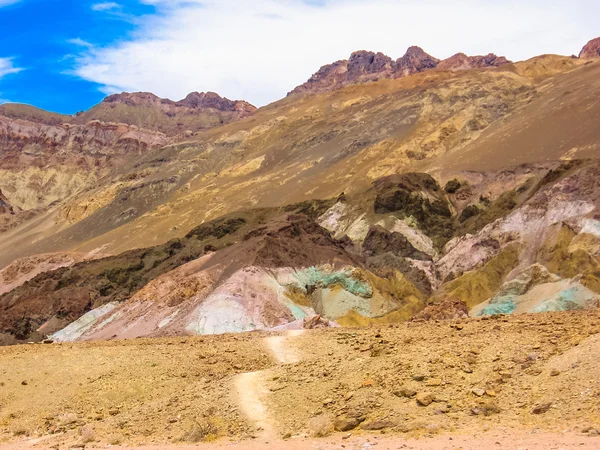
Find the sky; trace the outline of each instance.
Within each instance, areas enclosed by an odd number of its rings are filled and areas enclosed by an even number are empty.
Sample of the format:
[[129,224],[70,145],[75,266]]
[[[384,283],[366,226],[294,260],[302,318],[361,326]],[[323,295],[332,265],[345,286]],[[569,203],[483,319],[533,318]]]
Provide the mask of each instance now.
[[56,112],[70,114],[89,108],[113,92],[148,91],[177,101],[193,91],[213,91],[231,99],[244,99],[260,107],[281,98],[325,64],[346,58],[355,50],[381,51],[395,59],[400,57],[410,45],[418,45],[434,56],[444,59],[458,52],[476,55],[492,52],[516,61],[547,53],[574,55],[591,39],[600,36],[600,0],[218,0],[0,0],[0,101],[25,103]]

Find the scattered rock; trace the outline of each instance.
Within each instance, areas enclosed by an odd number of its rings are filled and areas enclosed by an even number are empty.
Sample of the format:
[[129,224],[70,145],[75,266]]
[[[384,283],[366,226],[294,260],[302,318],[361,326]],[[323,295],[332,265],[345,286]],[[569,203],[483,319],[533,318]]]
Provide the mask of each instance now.
[[426,385],[427,386],[432,387],[441,386],[443,383],[441,379],[437,378],[434,378],[430,379],[425,383]]
[[432,393],[426,392],[421,393],[417,394],[416,399],[417,403],[421,406],[429,406],[434,401],[434,397]]
[[370,431],[376,431],[394,427],[395,425],[394,423],[388,420],[374,420],[372,421],[364,422],[362,423],[360,428],[363,430]]
[[537,406],[533,408],[532,413],[538,415],[543,414],[549,411],[549,410],[552,406],[552,403],[545,403],[543,404],[537,405]]
[[485,395],[486,393],[487,392],[483,389],[479,388],[473,388],[471,392],[478,397],[481,397]]
[[354,429],[360,425],[362,421],[358,418],[342,417],[338,417],[334,423],[334,430],[342,432],[350,431]]
[[400,397],[410,398],[415,397],[417,393],[416,390],[407,387],[403,387],[393,393],[397,396]]

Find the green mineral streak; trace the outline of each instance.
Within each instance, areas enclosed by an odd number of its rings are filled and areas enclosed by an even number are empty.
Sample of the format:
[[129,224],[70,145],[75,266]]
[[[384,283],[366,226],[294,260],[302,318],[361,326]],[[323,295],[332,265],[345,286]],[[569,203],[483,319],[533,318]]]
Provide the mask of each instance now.
[[572,287],[561,292],[555,297],[546,300],[535,308],[533,312],[553,312],[577,310],[585,309],[581,302],[581,295],[578,295],[578,290],[576,287]]
[[480,316],[489,316],[497,314],[501,314],[506,315],[511,314],[516,310],[516,305],[513,296],[504,296],[496,298],[477,315]]
[[372,297],[373,293],[371,286],[363,281],[353,278],[351,272],[338,272],[328,273],[320,270],[315,267],[311,267],[303,271],[302,275],[296,277],[303,284],[304,290],[310,287],[327,288],[334,285],[339,285],[345,290],[353,294],[364,298],[368,298]]
[[289,301],[284,302],[296,320],[306,318],[307,316],[306,312],[303,309]]

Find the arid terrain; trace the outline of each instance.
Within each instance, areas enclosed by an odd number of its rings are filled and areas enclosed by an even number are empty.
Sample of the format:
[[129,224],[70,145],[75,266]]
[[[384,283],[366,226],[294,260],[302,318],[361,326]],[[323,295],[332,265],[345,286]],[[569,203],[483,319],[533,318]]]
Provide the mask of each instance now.
[[600,448],[600,101],[600,41],[594,38],[575,56],[543,55],[515,63],[497,55],[469,56],[460,53],[442,61],[413,46],[397,61],[381,53],[362,51],[323,67],[283,99],[258,109],[243,100],[229,100],[214,93],[192,93],[178,102],[143,92],[114,94],[90,109],[69,117],[18,104],[0,105],[0,447],[12,450],[121,447],[130,448],[282,448],[545,449]]
[[[0,391],[2,441],[18,448],[33,447],[38,438],[42,448],[68,448],[82,443],[91,448],[106,445],[179,445],[215,441],[240,441],[239,448],[284,440],[280,448],[309,448],[306,439],[328,435],[336,429],[335,439],[351,435],[356,439],[386,439],[391,433],[398,444],[406,442],[416,448],[456,448],[462,436],[505,433],[501,448],[519,448],[506,443],[506,430],[514,430],[527,440],[527,430],[550,436],[557,442],[576,442],[577,448],[596,448],[600,440],[600,388],[597,355],[600,350],[600,315],[597,311],[467,319],[442,322],[419,322],[362,329],[342,328],[276,333],[264,333],[92,343],[17,346],[0,349],[2,387]],[[426,447],[427,442],[445,442],[446,447]],[[327,440],[316,440],[316,448],[327,448]]]

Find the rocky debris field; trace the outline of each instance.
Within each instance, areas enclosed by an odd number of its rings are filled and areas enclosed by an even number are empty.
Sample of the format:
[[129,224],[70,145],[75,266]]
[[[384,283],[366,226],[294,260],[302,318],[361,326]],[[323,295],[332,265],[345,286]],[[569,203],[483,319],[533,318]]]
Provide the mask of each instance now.
[[40,344],[0,348],[0,441],[4,446],[50,448],[96,447],[108,445],[184,445],[210,442],[222,447],[240,441],[240,448],[264,448],[266,441],[278,448],[337,448],[368,448],[381,434],[381,448],[460,448],[476,448],[463,437],[492,432],[506,449],[518,440],[505,429],[518,430],[525,442],[532,442],[532,431],[548,437],[561,448],[597,448],[600,431],[600,370],[597,357],[600,347],[600,314],[596,310],[405,323],[360,329],[336,328],[275,333],[250,333],[202,337],[145,339],[71,344]]

